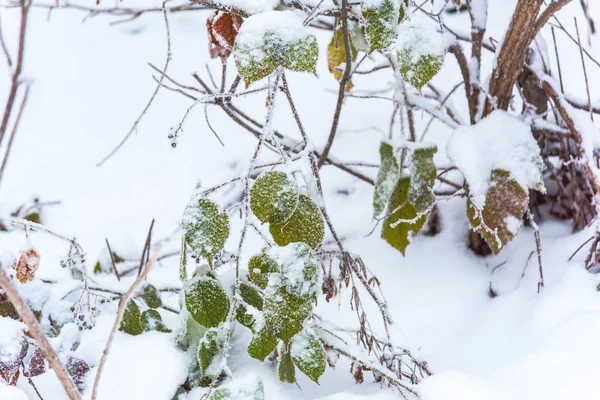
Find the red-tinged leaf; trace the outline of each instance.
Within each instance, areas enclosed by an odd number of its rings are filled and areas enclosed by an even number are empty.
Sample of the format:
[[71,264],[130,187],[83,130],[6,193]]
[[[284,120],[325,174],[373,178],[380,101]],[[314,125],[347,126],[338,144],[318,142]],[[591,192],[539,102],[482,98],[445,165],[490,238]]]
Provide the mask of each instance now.
[[19,377],[21,364],[27,353],[28,344],[25,338],[21,337],[20,343],[15,343],[16,347],[20,345],[20,351],[5,353],[5,349],[0,349],[0,379],[7,383],[8,385],[15,386]]
[[234,43],[243,20],[241,17],[226,12],[216,11],[211,18],[207,19],[207,28],[209,39],[209,50],[211,58],[215,58],[219,57],[223,60],[226,60],[232,52]]
[[85,380],[85,375],[89,372],[90,368],[88,364],[84,361],[78,358],[72,357],[68,357],[66,365],[67,372],[69,373],[80,392],[83,392],[84,388]]
[[25,372],[25,376],[30,377],[35,377],[40,375],[46,372],[47,370],[46,362],[46,358],[40,348],[36,347],[32,356],[24,371]]

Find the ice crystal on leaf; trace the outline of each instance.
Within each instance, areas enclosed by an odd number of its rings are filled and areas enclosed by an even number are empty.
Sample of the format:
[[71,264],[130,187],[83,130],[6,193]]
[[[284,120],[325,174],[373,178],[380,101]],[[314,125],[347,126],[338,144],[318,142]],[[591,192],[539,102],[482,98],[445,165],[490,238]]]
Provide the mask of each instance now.
[[298,206],[290,218],[285,222],[281,224],[270,224],[270,231],[275,242],[282,247],[294,242],[303,242],[316,249],[322,242],[324,237],[324,221],[318,206],[306,195],[300,194]]
[[294,179],[286,173],[277,171],[269,171],[260,175],[256,180],[250,191],[250,207],[254,213],[261,222],[278,223],[282,223],[288,220],[298,205],[298,197],[299,199],[298,187]]
[[291,344],[291,355],[295,365],[306,375],[317,384],[321,375],[325,372],[327,360],[327,356],[323,345],[319,338],[310,330],[305,329],[293,337]]
[[197,254],[205,258],[212,265],[212,258],[222,250],[229,235],[229,216],[225,213],[221,213],[217,204],[205,198],[201,198],[191,202],[185,209],[182,220],[182,227],[186,241],[193,251]]
[[399,0],[365,0],[362,5],[362,14],[365,21],[365,36],[369,45],[371,52],[386,48],[392,43],[396,35],[396,28],[400,15],[400,7]]
[[263,254],[256,255],[250,258],[248,265],[249,275],[249,280],[253,283],[258,287],[262,289],[266,288],[268,281],[268,277],[270,273],[277,272],[279,271],[279,267],[276,261],[270,256],[268,254],[262,253]]
[[217,280],[206,276],[197,278],[188,284],[185,290],[185,301],[187,310],[195,320],[201,325],[205,327],[210,328],[218,326],[220,322],[224,321],[229,311],[230,303],[228,296]]

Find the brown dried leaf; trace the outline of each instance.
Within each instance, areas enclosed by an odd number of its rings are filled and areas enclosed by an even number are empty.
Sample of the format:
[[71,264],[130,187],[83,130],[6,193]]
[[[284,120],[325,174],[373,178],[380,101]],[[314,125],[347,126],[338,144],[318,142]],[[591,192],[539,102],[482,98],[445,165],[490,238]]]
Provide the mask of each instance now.
[[21,337],[21,343],[20,341],[21,349],[18,354],[4,355],[2,353],[2,349],[0,349],[0,380],[4,381],[9,385],[15,386],[18,380],[20,373],[20,367],[23,360],[27,354],[28,344],[24,337]]
[[31,281],[35,277],[35,273],[39,265],[40,257],[39,253],[34,248],[30,248],[23,252],[20,256],[16,266],[16,278],[22,283],[27,283]]
[[236,37],[240,27],[243,22],[242,18],[236,15],[225,12],[216,11],[211,18],[207,19],[207,28],[209,39],[209,52],[211,58],[215,58],[220,57],[224,62],[231,54]]
[[46,359],[43,353],[39,347],[36,347],[30,360],[26,365],[24,370],[25,376],[30,377],[35,377],[40,375],[44,373],[47,369],[45,361]]

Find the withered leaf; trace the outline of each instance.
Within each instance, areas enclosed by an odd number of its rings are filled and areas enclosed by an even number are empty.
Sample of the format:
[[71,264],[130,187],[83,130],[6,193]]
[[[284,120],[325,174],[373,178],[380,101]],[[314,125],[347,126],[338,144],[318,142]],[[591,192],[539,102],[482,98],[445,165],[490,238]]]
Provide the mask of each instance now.
[[3,354],[2,349],[0,349],[0,380],[5,381],[9,385],[15,386],[18,380],[20,373],[20,367],[23,360],[27,354],[28,344],[25,338],[21,337],[19,345],[22,347],[18,353],[8,354]]
[[39,347],[36,347],[30,360],[26,365],[25,371],[25,375],[29,377],[35,377],[40,375],[44,373],[47,369],[45,361],[46,359],[43,353]]
[[36,249],[32,247],[22,253],[21,254],[17,263],[16,268],[16,278],[22,283],[27,283],[31,281],[35,277],[35,273],[39,265],[40,256]]
[[216,11],[211,18],[207,18],[207,28],[209,40],[209,49],[210,57],[214,59],[215,58],[220,57],[223,61],[227,59],[232,52],[234,43],[238,32],[243,20],[241,17],[226,12]]
[[89,372],[90,368],[88,364],[84,361],[78,358],[72,357],[68,357],[66,365],[65,365],[68,373],[72,377],[73,381],[81,393],[83,393],[85,381],[85,375]]

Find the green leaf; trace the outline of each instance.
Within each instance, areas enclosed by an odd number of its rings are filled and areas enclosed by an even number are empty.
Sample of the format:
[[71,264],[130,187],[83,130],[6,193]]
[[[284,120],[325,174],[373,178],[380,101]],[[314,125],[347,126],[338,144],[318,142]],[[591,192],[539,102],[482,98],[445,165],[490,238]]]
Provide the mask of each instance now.
[[187,242],[195,253],[205,258],[212,266],[212,258],[222,250],[229,235],[229,216],[225,213],[220,213],[219,208],[217,204],[205,198],[192,201],[186,208],[182,220],[182,228]]
[[389,143],[381,142],[379,151],[381,161],[374,188],[373,202],[374,212],[374,216],[378,216],[384,211],[398,180],[400,173],[398,162],[393,150],[393,148]]
[[432,24],[423,21],[419,18],[412,18],[401,23],[398,29],[398,39],[396,43],[396,47],[398,52],[398,58],[399,68],[402,78],[419,90],[431,80],[440,70],[442,66],[445,53],[445,49],[441,33],[437,32],[436,27]]
[[317,384],[321,375],[325,372],[327,361],[327,356],[323,344],[315,334],[311,331],[304,329],[293,338],[291,344],[291,355],[296,366],[306,375]]
[[324,237],[324,221],[318,206],[306,195],[300,194],[298,206],[290,218],[284,224],[270,224],[270,231],[275,242],[282,247],[294,242],[304,242],[314,249],[318,247],[322,242]]
[[140,319],[140,325],[144,331],[157,331],[166,333],[170,333],[172,331],[163,323],[159,312],[153,309],[150,309],[142,312]]
[[248,265],[249,274],[248,279],[258,287],[262,289],[266,288],[268,282],[268,278],[270,274],[279,271],[279,267],[277,263],[273,258],[263,252],[262,254],[256,255],[250,258]]
[[292,383],[296,383],[295,369],[291,354],[289,350],[288,346],[285,342],[282,346],[280,356],[278,367],[278,377],[281,382]]
[[149,307],[154,309],[159,308],[162,304],[160,293],[156,288],[156,287],[150,284],[145,284],[141,290],[141,296],[147,305]]
[[402,2],[401,2],[399,10],[399,16],[398,23],[399,23],[403,21],[409,6],[409,0],[405,0],[403,1],[404,5],[402,5]]
[[269,171],[260,175],[256,180],[250,191],[250,208],[260,221],[274,223],[283,223],[292,215],[298,204],[298,187],[295,180],[284,172],[274,171]]
[[248,305],[260,311],[263,309],[263,299],[261,293],[254,287],[246,283],[242,282],[239,289],[243,302],[240,303],[236,311],[236,319],[243,325],[252,329],[255,321],[255,317],[253,313],[248,312],[246,305]]
[[431,189],[432,189],[435,182],[435,178],[437,174],[437,169],[433,160],[433,156],[437,152],[437,148],[434,144],[432,147],[415,148],[412,153],[409,168],[411,180],[409,195],[410,201],[415,207],[418,212],[423,212],[432,205],[435,200],[435,196]]
[[238,33],[234,46],[234,57],[238,71],[247,86],[256,81],[268,76],[280,66],[293,71],[312,73],[316,75],[316,64],[318,57],[318,46],[316,38],[302,23],[302,19],[297,16],[291,11],[269,11],[251,16],[245,20]]
[[[410,242],[409,237],[409,233],[418,234],[422,228],[426,221],[426,216],[423,216],[413,223],[402,222],[394,227],[390,226],[400,220],[411,220],[417,217],[417,211],[414,205],[408,201],[408,193],[410,186],[410,177],[404,176],[399,179],[388,205],[387,214],[392,214],[384,220],[381,236],[392,246],[397,249],[404,255],[406,249]],[[396,208],[400,208],[398,210],[392,213]]]
[[268,356],[274,351],[278,344],[279,340],[271,335],[265,328],[260,331],[255,333],[247,349],[248,353],[251,357],[256,359],[262,362]]
[[371,5],[363,6],[362,14],[365,21],[365,36],[370,47],[370,52],[386,48],[391,45],[396,36],[396,28],[400,15],[400,8],[399,3],[395,0],[386,0],[375,6]]
[[517,181],[511,178],[509,172],[504,170],[493,170],[491,178],[491,183],[487,193],[484,205],[480,216],[470,198],[467,204],[467,216],[473,229],[481,235],[490,246],[494,254],[498,254],[504,245],[511,241],[518,233],[522,224],[523,216],[527,210],[529,199],[528,194]]
[[21,318],[20,317],[14,306],[10,301],[6,300],[4,301],[0,301],[0,317],[7,317],[13,319],[18,320]]
[[220,353],[221,348],[220,348],[218,340],[219,338],[219,331],[215,328],[211,328],[206,331],[203,337],[199,342],[198,351],[198,360],[200,368],[202,373],[206,374],[208,369],[210,365],[213,361]]
[[312,304],[311,299],[291,293],[289,288],[284,283],[281,276],[278,282],[273,275],[269,285],[265,291],[263,311],[266,329],[274,336],[285,341],[289,341],[297,333],[302,329],[302,323],[310,314],[312,310]]
[[218,326],[220,322],[225,320],[229,311],[230,303],[228,296],[217,280],[206,276],[198,278],[190,283],[185,289],[185,303],[187,309],[194,319],[201,325],[210,328]]
[[141,334],[143,331],[140,321],[141,313],[139,308],[135,301],[130,300],[125,308],[122,321],[121,322],[119,330],[135,336]]
[[229,389],[225,388],[221,388],[214,390],[212,394],[209,399],[210,400],[226,400],[231,398],[231,393]]

